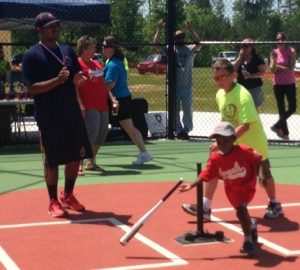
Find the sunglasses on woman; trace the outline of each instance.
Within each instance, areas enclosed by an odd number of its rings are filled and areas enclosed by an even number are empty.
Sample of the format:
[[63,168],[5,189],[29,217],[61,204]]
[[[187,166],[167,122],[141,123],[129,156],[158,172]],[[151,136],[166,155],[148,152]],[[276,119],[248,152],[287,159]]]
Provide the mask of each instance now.
[[102,44],[102,48],[115,48],[115,46],[106,44]]

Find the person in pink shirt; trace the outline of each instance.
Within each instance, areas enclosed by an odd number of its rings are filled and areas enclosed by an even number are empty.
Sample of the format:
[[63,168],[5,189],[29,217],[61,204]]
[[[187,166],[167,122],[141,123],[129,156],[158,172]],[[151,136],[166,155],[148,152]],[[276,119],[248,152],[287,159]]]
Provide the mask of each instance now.
[[254,197],[256,189],[256,181],[259,170],[262,170],[261,161],[262,155],[246,145],[234,145],[234,141],[236,140],[235,128],[228,122],[223,121],[218,124],[209,138],[217,140],[215,141],[219,150],[211,152],[206,166],[203,171],[201,171],[194,182],[190,183],[187,182],[182,184],[179,189],[182,192],[188,191],[197,185],[201,181],[209,182],[218,179],[223,180],[226,195],[231,205],[235,208],[237,217],[241,225],[244,235],[244,242],[240,251],[249,255],[256,253],[256,249],[255,244],[258,239],[256,225],[251,219],[248,212],[247,206]]
[[[109,111],[108,101],[109,95],[104,83],[103,74],[103,65],[97,61],[92,59],[96,50],[96,40],[93,38],[85,35],[78,39],[77,44],[78,56],[78,61],[85,79],[84,81],[77,90],[78,96],[77,94],[78,100],[85,123],[93,153],[93,158],[86,160],[85,169],[89,170],[104,171],[96,162],[96,157],[101,145],[105,142],[108,131],[109,117],[108,109]],[[83,168],[83,164],[81,164],[78,174],[80,175],[84,175]]]
[[[287,41],[287,36],[283,32],[279,32],[276,34],[277,46],[271,53],[270,58],[270,67],[273,74],[273,89],[277,104],[279,115],[279,119],[270,129],[277,134],[277,136],[285,140],[289,140],[289,132],[288,127],[287,120],[291,115],[295,113],[297,104],[296,103],[296,89],[294,69],[296,60],[296,53],[295,49],[281,42]],[[288,108],[286,108],[285,103],[285,97],[288,104]]]

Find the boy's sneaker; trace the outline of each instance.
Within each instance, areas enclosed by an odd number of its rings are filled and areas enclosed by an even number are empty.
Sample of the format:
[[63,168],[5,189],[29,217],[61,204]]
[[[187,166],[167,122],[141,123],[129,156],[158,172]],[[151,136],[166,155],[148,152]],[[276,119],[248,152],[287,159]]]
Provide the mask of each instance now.
[[257,253],[257,251],[254,244],[252,242],[246,241],[243,244],[243,245],[240,250],[240,252],[245,254],[252,255],[253,255]]
[[[197,205],[195,204],[189,204],[185,203],[181,205],[183,206],[182,207],[183,211],[191,215],[196,216],[197,216]],[[211,220],[211,209],[203,209],[203,221],[206,222],[210,222]]]
[[51,216],[56,217],[62,217],[66,215],[67,213],[62,206],[58,200],[51,199],[50,202],[49,209],[48,207],[48,212]]
[[148,151],[144,151],[146,152],[139,153],[136,160],[132,162],[132,165],[143,165],[144,163],[152,160],[152,156]]
[[256,220],[254,219],[252,219],[252,222],[255,227],[252,229],[251,230],[251,236],[253,243],[257,243],[258,239],[257,226]]
[[79,202],[76,198],[72,193],[70,194],[66,194],[63,192],[62,191],[60,198],[59,197],[62,206],[65,208],[71,209],[79,212],[83,212],[85,209],[85,207],[80,203]]
[[280,203],[269,202],[269,203],[265,212],[264,218],[276,218],[281,215],[283,215],[283,212],[282,207]]

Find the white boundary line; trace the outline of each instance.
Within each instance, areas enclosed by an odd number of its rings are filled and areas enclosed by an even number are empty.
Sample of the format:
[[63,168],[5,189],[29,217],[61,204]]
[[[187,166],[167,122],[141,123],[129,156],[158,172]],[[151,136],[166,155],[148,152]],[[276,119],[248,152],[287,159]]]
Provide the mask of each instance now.
[[[230,207],[226,208],[220,208],[212,209],[212,212],[219,212],[234,211],[234,208]],[[285,203],[287,204],[282,204],[282,207],[300,207],[300,203]],[[266,208],[265,204],[264,206],[260,205],[256,206],[247,206],[248,210],[251,209],[264,209]]]
[[[80,223],[97,222],[106,221],[115,218],[100,218],[96,219],[86,219],[76,220],[56,221],[46,222],[26,223],[14,224],[0,225],[0,230],[3,229],[12,229],[16,228],[35,227],[42,226],[63,225]],[[229,207],[227,208],[218,208],[212,209],[213,213],[230,211],[234,211],[234,208]],[[285,203],[287,204],[282,204],[282,207],[300,207],[300,203]],[[256,206],[248,206],[248,209],[263,209],[267,207],[264,205],[258,205]]]
[[[164,248],[148,238],[139,233],[137,233],[134,237],[143,243],[147,246],[153,249],[164,256],[165,257],[172,261],[171,262],[161,263],[152,264],[148,264],[132,266],[126,266],[120,267],[106,268],[100,270],[128,270],[141,269],[145,269],[167,267],[183,265],[187,265],[189,263],[188,262],[182,259],[173,253]],[[124,231],[127,232],[130,230],[130,227],[121,223],[116,219],[111,217],[110,222]],[[101,269],[96,269],[99,270]]]
[[20,270],[20,269],[16,264],[5,251],[0,245],[0,263],[2,263],[5,268],[5,269],[10,270]]
[[[139,233],[137,233],[134,237],[150,248],[154,250],[170,260],[170,262],[163,263],[147,264],[141,265],[127,266],[108,268],[94,269],[97,270],[124,270],[147,269],[153,268],[172,267],[182,265],[186,265],[189,263],[182,259],[173,253],[169,251],[163,247]],[[129,226],[125,225],[115,218],[99,218],[97,219],[91,219],[73,220],[49,222],[26,223],[20,224],[4,225],[0,225],[0,229],[7,229],[22,228],[29,227],[27,228],[44,226],[61,225],[66,225],[80,223],[99,222],[108,221],[117,227],[121,229],[126,232],[130,230]],[[3,249],[5,256],[5,265],[9,263],[14,264],[16,268],[11,267],[6,270],[19,270],[19,269],[5,252]],[[2,254],[0,253],[0,259]]]
[[[266,238],[258,237],[258,242],[261,243],[262,243],[272,249],[286,256],[298,255],[300,254],[300,250],[290,250],[283,247],[277,244],[267,240],[265,239]],[[239,234],[243,235],[242,229],[232,224],[226,222],[212,215],[211,218],[212,221],[217,222],[228,229],[233,231]]]
[[[264,238],[260,237],[259,236],[258,241],[261,243],[278,252],[286,256],[300,255],[300,250],[290,250],[283,247]],[[233,231],[239,234],[243,235],[243,234],[240,228],[232,224],[226,222],[212,215],[211,218],[212,221],[217,222],[228,229]],[[225,208],[213,209],[213,212],[219,212],[234,211],[234,209],[229,207],[230,208]],[[299,207],[300,203],[288,203],[286,204],[282,204],[283,207]],[[264,206],[248,206],[248,209],[263,209],[266,207]]]
[[[112,268],[94,269],[95,270],[125,270],[146,269],[162,267],[169,267],[174,266],[185,265],[189,263],[176,255],[139,233],[135,234],[135,238],[164,256],[172,262],[163,263],[129,266],[125,266]],[[0,225],[0,229],[9,229],[31,227],[62,225],[81,223],[95,222],[108,221],[116,226],[126,232],[130,230],[128,226],[123,224],[118,220],[114,218],[100,218],[96,219],[91,219],[73,220],[49,222],[42,222],[30,223],[16,224]],[[259,242],[276,251],[286,256],[300,255],[300,250],[290,250],[283,247],[264,238],[260,237],[258,239]],[[7,270],[20,270],[18,267],[1,246],[0,247],[0,262],[5,266]],[[240,228],[232,224],[230,224],[212,215],[211,217],[212,221],[217,222],[228,229],[233,231],[239,234],[243,234]],[[234,209],[230,207],[224,208],[213,209],[213,213],[230,211],[234,211]],[[299,207],[300,203],[287,203],[281,205],[284,207]],[[257,206],[249,206],[248,209],[263,209],[266,207],[259,205]]]

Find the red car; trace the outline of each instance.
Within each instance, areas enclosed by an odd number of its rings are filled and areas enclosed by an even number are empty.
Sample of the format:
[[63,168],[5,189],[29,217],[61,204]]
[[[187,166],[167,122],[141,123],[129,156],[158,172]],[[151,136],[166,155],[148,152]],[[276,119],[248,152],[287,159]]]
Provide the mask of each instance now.
[[138,71],[140,74],[144,74],[147,72],[148,72],[156,74],[165,74],[166,72],[167,67],[165,59],[161,54],[153,54],[151,55],[150,55],[143,61],[139,63],[138,63],[137,67]]

